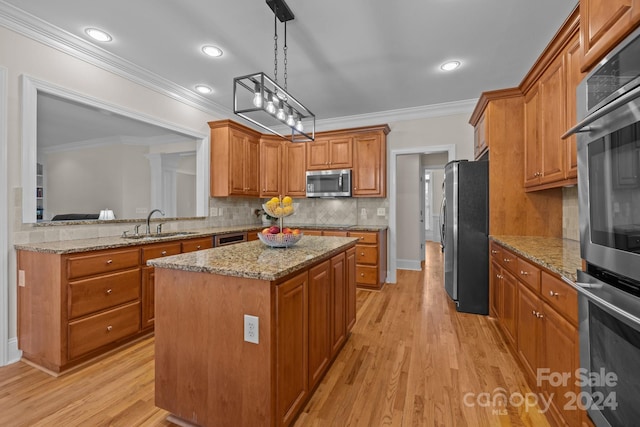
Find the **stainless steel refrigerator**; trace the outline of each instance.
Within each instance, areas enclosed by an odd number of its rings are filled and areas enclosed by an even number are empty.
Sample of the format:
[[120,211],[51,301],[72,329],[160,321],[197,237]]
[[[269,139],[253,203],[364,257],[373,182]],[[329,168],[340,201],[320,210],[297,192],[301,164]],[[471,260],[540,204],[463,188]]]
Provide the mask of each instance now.
[[443,237],[445,289],[456,304],[457,311],[487,315],[489,310],[488,261],[488,161],[452,161],[445,166],[444,196],[444,212]]

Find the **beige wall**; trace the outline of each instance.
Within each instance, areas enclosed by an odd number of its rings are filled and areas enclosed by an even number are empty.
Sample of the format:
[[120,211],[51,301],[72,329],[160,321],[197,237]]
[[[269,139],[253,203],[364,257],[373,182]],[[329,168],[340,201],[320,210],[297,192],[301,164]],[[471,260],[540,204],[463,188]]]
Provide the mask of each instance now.
[[401,267],[411,268],[411,263],[421,260],[421,226],[419,214],[420,206],[420,184],[419,179],[421,172],[419,155],[400,155],[397,159],[397,174],[396,178],[397,186],[397,221],[398,225],[397,238],[397,252],[398,266]]

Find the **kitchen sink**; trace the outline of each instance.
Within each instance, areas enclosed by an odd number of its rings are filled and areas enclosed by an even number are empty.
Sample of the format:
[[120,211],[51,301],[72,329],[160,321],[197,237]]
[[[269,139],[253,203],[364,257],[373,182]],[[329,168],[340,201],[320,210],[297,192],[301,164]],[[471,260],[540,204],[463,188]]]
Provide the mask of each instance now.
[[153,240],[171,237],[189,236],[197,233],[193,232],[186,232],[169,232],[153,234],[147,234],[129,235],[123,236],[121,237],[127,239],[140,240]]

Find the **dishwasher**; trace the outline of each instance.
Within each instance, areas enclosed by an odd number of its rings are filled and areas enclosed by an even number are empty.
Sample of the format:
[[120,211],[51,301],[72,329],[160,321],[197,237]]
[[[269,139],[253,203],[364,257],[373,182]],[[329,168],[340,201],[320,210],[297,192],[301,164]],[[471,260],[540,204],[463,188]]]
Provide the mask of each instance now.
[[247,232],[235,232],[233,233],[229,233],[217,235],[214,236],[214,247],[220,247],[248,241],[247,240]]

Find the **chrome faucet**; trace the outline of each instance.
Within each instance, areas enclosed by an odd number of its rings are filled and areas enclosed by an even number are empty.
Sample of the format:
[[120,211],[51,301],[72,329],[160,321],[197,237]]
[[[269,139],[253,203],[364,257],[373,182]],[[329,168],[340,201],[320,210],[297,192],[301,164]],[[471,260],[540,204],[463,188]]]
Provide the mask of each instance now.
[[163,217],[165,214],[162,210],[158,209],[153,209],[148,215],[146,222],[146,234],[149,235],[151,234],[150,227],[150,221],[151,217],[155,212],[159,212]]

